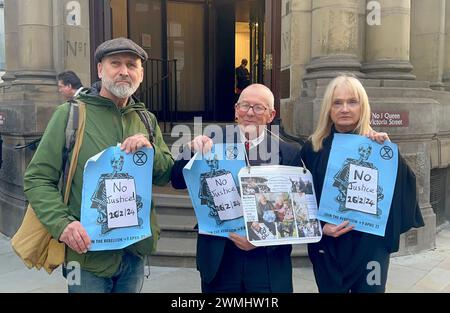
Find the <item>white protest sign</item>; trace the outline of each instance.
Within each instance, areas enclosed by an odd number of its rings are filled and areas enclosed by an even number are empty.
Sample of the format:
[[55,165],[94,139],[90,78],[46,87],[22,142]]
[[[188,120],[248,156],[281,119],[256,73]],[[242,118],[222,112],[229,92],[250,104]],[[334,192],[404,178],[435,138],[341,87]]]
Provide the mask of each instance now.
[[378,170],[366,167],[350,164],[350,168],[348,182],[346,202],[346,208],[372,214],[376,214],[377,210],[377,197],[378,175]]
[[212,196],[213,196],[214,203],[220,219],[222,221],[235,219],[243,216],[243,213],[241,203],[241,199],[231,173],[226,174],[210,178],[206,178],[207,183]]
[[105,179],[105,183],[107,204],[107,211],[108,229],[133,226],[138,226],[138,218],[136,202],[136,198],[135,183],[134,179]]

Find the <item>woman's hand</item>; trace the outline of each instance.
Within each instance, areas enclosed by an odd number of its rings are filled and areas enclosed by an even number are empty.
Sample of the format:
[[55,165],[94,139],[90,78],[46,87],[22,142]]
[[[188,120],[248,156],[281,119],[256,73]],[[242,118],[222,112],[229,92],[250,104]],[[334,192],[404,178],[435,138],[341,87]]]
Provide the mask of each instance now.
[[328,236],[330,236],[336,238],[350,231],[354,228],[354,224],[349,226],[349,221],[344,221],[344,222],[338,225],[330,224],[331,223],[326,223],[323,228],[323,233]]
[[383,144],[385,140],[390,141],[388,134],[384,132],[377,132],[373,130],[372,130],[365,136],[367,137],[374,141],[375,141],[380,144]]

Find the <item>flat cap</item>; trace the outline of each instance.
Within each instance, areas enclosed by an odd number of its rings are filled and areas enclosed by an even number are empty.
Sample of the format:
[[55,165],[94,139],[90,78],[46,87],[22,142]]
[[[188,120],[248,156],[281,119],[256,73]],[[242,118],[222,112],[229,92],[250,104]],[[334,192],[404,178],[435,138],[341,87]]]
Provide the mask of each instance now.
[[106,41],[99,45],[96,50],[94,55],[96,63],[99,63],[106,56],[122,53],[132,53],[138,56],[144,63],[148,59],[148,55],[145,50],[133,41],[127,38],[121,37]]

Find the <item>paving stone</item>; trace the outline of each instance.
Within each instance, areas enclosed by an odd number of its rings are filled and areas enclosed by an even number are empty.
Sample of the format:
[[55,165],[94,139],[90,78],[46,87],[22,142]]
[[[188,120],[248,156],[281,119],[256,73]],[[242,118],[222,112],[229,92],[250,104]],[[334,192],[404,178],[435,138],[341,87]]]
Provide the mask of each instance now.
[[391,258],[391,264],[393,264],[416,269],[421,270],[428,271],[438,265],[445,260],[445,256],[435,252],[435,253],[428,251],[420,254],[403,256],[401,257]]
[[306,267],[302,268],[294,268],[293,273],[293,278],[296,279],[303,279],[314,283],[315,285],[315,279],[312,267]]
[[450,271],[450,256],[448,257],[437,266],[439,268]]
[[40,289],[47,290],[47,288],[54,290],[54,285],[56,284],[62,287],[60,292],[64,292],[63,288],[66,288],[66,283],[60,271],[56,271],[49,275],[43,270],[39,271],[33,269],[29,270],[24,267],[26,269],[21,269],[17,270],[4,274],[0,275],[0,292],[23,292],[27,293],[40,288]]
[[391,264],[389,268],[386,291],[389,292],[391,289],[399,291],[406,292],[416,284],[418,280],[422,279],[428,272],[424,270],[414,269],[413,271],[410,267]]
[[440,292],[450,284],[450,270],[446,270],[439,268],[434,268],[421,279],[416,283],[415,287],[433,290],[436,292]]
[[177,270],[168,272],[152,277],[151,276],[149,280],[145,280],[144,285],[142,291],[144,293],[189,293],[201,293],[200,278],[197,270],[190,268],[183,268]]
[[304,279],[299,279],[294,277],[294,293],[317,293],[318,291],[316,283],[313,281],[308,280]]

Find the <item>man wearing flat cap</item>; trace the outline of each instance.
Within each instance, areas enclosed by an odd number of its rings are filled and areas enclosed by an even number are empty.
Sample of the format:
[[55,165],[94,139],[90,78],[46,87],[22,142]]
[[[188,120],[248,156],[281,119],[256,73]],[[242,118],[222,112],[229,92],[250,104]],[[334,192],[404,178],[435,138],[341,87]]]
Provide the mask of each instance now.
[[[123,249],[106,251],[89,251],[91,241],[80,221],[80,211],[83,181],[83,170],[87,160],[107,148],[121,142],[121,149],[126,153],[133,153],[145,146],[154,150],[153,183],[161,186],[168,183],[173,162],[169,149],[162,139],[162,135],[155,116],[146,111],[145,105],[132,97],[143,80],[143,64],[148,58],[147,53],[138,45],[128,38],[116,38],[102,43],[96,50],[94,55],[101,84],[99,91],[92,89],[84,89],[75,101],[85,103],[86,119],[83,140],[79,152],[76,169],[73,179],[68,204],[64,204],[58,186],[59,179],[62,173],[65,144],[65,131],[71,105],[67,102],[58,106],[48,125],[37,150],[25,173],[24,182],[24,191],[37,216],[53,237],[66,244],[66,263],[79,265],[80,272],[74,281],[68,281],[68,289],[69,293],[82,292],[107,293],[112,292],[139,292],[142,288],[144,276],[144,258],[154,250],[159,236],[159,229],[157,225],[152,200],[151,219],[152,237],[140,241]],[[147,123],[142,122],[147,119]]]

